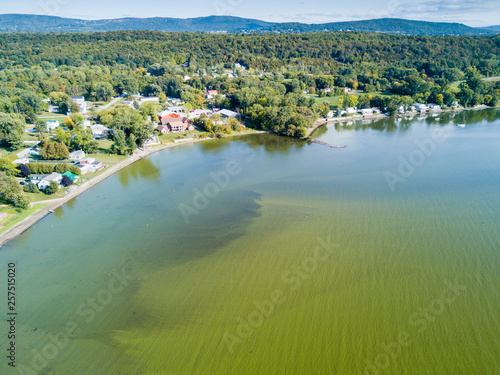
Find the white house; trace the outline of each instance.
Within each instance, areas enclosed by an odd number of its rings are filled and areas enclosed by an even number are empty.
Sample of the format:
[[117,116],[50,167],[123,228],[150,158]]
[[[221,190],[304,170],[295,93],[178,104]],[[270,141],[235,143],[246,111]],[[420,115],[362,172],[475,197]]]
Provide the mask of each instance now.
[[53,180],[54,181],[59,185],[62,179],[62,175],[56,172],[53,172],[53,173],[47,176],[41,180],[38,184],[38,188],[41,190],[43,190],[50,186],[50,184]]
[[236,112],[229,110],[225,109],[219,110],[221,111],[216,112],[216,114],[220,114],[223,118],[235,118],[239,117],[239,114]]
[[82,96],[74,96],[70,98],[80,107],[80,113],[83,114],[87,113],[87,104],[84,97]]
[[81,164],[91,164],[95,162],[95,159],[91,157],[87,157],[87,158],[81,160],[80,163]]
[[327,115],[328,118],[333,118],[335,115],[335,111],[329,111]]
[[373,115],[374,112],[373,109],[362,109],[361,111],[362,115]]
[[430,103],[432,104],[429,104],[428,108],[429,106],[429,110],[430,109],[434,111],[441,111],[441,106],[438,105],[434,103]]
[[91,168],[90,164],[77,164],[76,167],[80,169],[82,175],[84,175],[90,172],[92,168]]
[[48,132],[55,130],[56,128],[60,126],[60,125],[59,121],[55,120],[50,120],[46,121],[46,128]]
[[346,112],[349,114],[353,114],[357,112],[357,108],[353,107],[348,107],[347,109],[346,107]]
[[181,99],[177,98],[167,97],[168,102],[169,102],[175,106],[179,106],[184,103]]
[[48,110],[48,112],[53,113],[59,113],[60,109],[59,106],[51,105],[49,105]]
[[84,158],[85,156],[85,152],[81,150],[77,150],[79,151],[75,151],[71,153],[70,154],[70,159],[73,160],[80,160]]
[[139,103],[141,105],[145,103],[159,103],[159,98],[157,97],[143,97],[138,100]]
[[180,114],[185,113],[186,109],[184,106],[173,106],[171,107],[167,107],[166,111],[165,111],[161,113],[167,112],[167,111],[171,113]]
[[188,81],[192,78],[188,75],[185,75],[184,77],[184,81]]
[[100,124],[94,124],[96,125],[91,125],[90,128],[92,133],[92,137],[95,139],[103,138],[107,137],[108,134],[110,129]]
[[419,103],[415,104],[414,106],[417,111],[424,112],[428,110],[428,109],[427,105]]
[[188,114],[188,118],[191,119],[195,119],[201,117],[203,114],[207,116],[208,117],[212,116],[213,112],[211,110],[205,109],[195,109],[197,110],[193,110]]

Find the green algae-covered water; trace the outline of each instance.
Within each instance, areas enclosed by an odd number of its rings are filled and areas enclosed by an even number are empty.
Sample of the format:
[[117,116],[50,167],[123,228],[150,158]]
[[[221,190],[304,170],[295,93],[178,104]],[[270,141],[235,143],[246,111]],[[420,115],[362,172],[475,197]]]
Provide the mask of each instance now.
[[[62,207],[0,250],[1,289],[6,291],[7,263],[15,262],[17,283],[16,370],[7,366],[8,359],[2,354],[1,374],[418,374],[500,374],[500,112],[493,110],[466,113],[466,128],[457,127],[451,114],[400,121],[393,119],[320,128],[313,137],[328,143],[348,146],[342,150],[271,135],[256,135],[183,146],[159,152],[123,170]],[[7,313],[5,300],[0,304],[3,325],[0,349],[7,353]]]

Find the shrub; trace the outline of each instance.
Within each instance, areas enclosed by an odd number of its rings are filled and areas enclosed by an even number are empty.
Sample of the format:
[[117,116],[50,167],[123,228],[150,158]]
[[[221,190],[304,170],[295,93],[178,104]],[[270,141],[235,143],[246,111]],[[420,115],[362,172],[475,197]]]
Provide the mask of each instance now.
[[31,183],[26,184],[23,188],[24,192],[31,193],[39,193],[40,191],[36,184],[29,182]]
[[54,194],[59,190],[59,186],[57,182],[53,181],[51,181],[49,186],[46,189],[45,187],[44,193],[48,195],[50,195]]
[[12,198],[12,202],[14,206],[23,209],[25,209],[29,207],[29,198],[23,192],[19,192],[15,194],[14,194]]

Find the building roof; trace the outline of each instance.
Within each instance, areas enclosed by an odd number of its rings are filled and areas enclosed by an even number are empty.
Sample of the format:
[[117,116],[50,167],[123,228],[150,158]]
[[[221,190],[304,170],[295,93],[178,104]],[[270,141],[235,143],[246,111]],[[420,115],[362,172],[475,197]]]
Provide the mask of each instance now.
[[226,117],[233,118],[239,115],[237,114],[239,113],[226,109],[222,109],[217,112],[217,114],[221,114],[221,115]]
[[72,173],[68,171],[64,173],[60,176],[64,177],[65,176],[69,178],[74,181],[78,178],[78,175]]
[[109,131],[109,128],[101,124],[94,124],[96,125],[91,125],[90,127],[92,131]]
[[53,181],[62,177],[62,175],[56,172],[53,172],[53,173],[49,175],[42,179],[48,181]]
[[81,157],[85,156],[85,152],[82,150],[78,150],[70,153],[70,157],[77,157],[81,156]]

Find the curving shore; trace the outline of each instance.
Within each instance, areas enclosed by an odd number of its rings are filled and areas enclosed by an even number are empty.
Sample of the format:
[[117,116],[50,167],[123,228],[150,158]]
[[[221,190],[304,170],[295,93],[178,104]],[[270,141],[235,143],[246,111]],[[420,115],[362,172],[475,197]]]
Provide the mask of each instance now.
[[[177,143],[172,143],[142,150],[138,149],[129,157],[103,171],[104,172],[79,186],[75,187],[67,196],[49,201],[32,202],[31,205],[44,203],[49,205],[39,210],[13,226],[0,235],[0,248],[9,241],[14,239],[46,216],[52,211],[96,185],[122,169],[150,155],[162,150],[182,145],[196,143],[215,139],[213,138],[200,139]],[[250,133],[236,133],[229,135],[234,136],[260,133],[262,132],[254,132]]]

